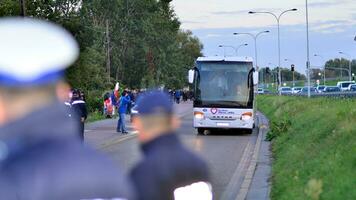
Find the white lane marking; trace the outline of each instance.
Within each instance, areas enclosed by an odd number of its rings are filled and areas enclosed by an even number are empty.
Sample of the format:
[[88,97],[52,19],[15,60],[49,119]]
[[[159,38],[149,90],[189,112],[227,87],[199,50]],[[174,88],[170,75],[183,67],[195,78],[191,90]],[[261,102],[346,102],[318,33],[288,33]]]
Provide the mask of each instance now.
[[250,155],[251,154],[252,146],[250,139],[244,150],[243,156],[242,157],[236,169],[227,186],[220,199],[230,199],[234,198],[234,194],[236,190],[239,186],[239,180],[243,174],[242,174],[244,170],[248,164]]

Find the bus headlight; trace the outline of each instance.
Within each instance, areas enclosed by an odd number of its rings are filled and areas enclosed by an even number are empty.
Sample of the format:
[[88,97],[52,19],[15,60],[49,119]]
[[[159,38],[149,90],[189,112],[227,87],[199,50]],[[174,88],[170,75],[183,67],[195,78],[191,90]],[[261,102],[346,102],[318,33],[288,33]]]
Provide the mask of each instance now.
[[251,119],[253,115],[252,112],[246,112],[248,113],[243,113],[241,117],[241,120],[246,121],[250,120]]
[[204,119],[204,113],[196,111],[195,113],[194,111],[194,117],[197,119]]

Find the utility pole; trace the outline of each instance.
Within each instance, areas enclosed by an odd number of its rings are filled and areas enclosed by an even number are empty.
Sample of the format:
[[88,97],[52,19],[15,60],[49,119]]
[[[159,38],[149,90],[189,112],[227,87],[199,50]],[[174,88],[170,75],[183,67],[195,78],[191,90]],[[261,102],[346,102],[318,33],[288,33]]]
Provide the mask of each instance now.
[[106,32],[107,48],[107,66],[108,80],[110,83],[111,79],[110,75],[111,73],[111,69],[110,54],[110,41],[109,26],[109,21],[107,18],[106,23]]
[[25,17],[26,15],[26,0],[19,0],[20,2],[20,16]]
[[312,97],[311,96],[311,90],[310,86],[311,88],[310,71],[310,55],[309,38],[309,17],[308,4],[308,0],[306,0],[306,27],[307,39],[306,43],[307,41],[306,47],[307,45],[307,60],[306,64],[307,72],[308,90],[308,98]]

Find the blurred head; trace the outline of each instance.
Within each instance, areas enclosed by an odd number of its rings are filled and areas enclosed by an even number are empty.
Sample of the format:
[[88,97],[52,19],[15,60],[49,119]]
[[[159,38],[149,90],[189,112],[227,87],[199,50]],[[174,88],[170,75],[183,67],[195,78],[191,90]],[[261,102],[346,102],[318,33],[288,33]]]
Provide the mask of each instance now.
[[121,95],[123,96],[127,96],[128,94],[129,93],[125,90],[126,91],[123,91]]
[[179,119],[173,114],[173,106],[167,94],[163,92],[154,90],[146,92],[140,95],[137,101],[137,108],[138,114],[134,117],[133,122],[134,127],[139,133],[138,138],[140,143],[146,143],[162,135],[171,133],[179,127],[180,123]]
[[80,99],[80,91],[78,89],[74,89],[72,92],[72,99],[76,100]]
[[63,28],[49,22],[45,21],[28,18],[4,18],[0,20],[0,105],[0,126],[24,116],[33,111],[47,106],[59,100],[64,101],[68,98],[69,87],[62,79],[65,69],[75,61],[79,53],[77,44],[73,37]]
[[0,126],[9,122],[13,121],[26,115],[33,111],[49,105],[53,104],[58,101],[64,102],[68,96],[68,90],[69,86],[63,82],[58,82],[52,84],[37,86],[22,88],[24,87],[5,87],[0,85]]

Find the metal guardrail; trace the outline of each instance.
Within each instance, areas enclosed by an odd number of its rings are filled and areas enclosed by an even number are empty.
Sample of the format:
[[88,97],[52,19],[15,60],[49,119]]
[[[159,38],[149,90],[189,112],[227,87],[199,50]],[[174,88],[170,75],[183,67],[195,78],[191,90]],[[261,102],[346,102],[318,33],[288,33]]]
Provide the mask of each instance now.
[[[311,96],[313,98],[320,97],[337,98],[345,99],[346,98],[356,98],[356,92],[332,92],[328,93],[312,93]],[[303,94],[283,94],[283,96],[298,96],[307,97],[307,93]],[[262,94],[265,95],[278,95],[278,93],[268,93],[266,94]]]
[[[310,96],[312,97],[320,97],[337,98],[356,98],[356,92],[333,92],[329,93],[315,93]],[[300,96],[307,96],[307,94],[297,94]]]

